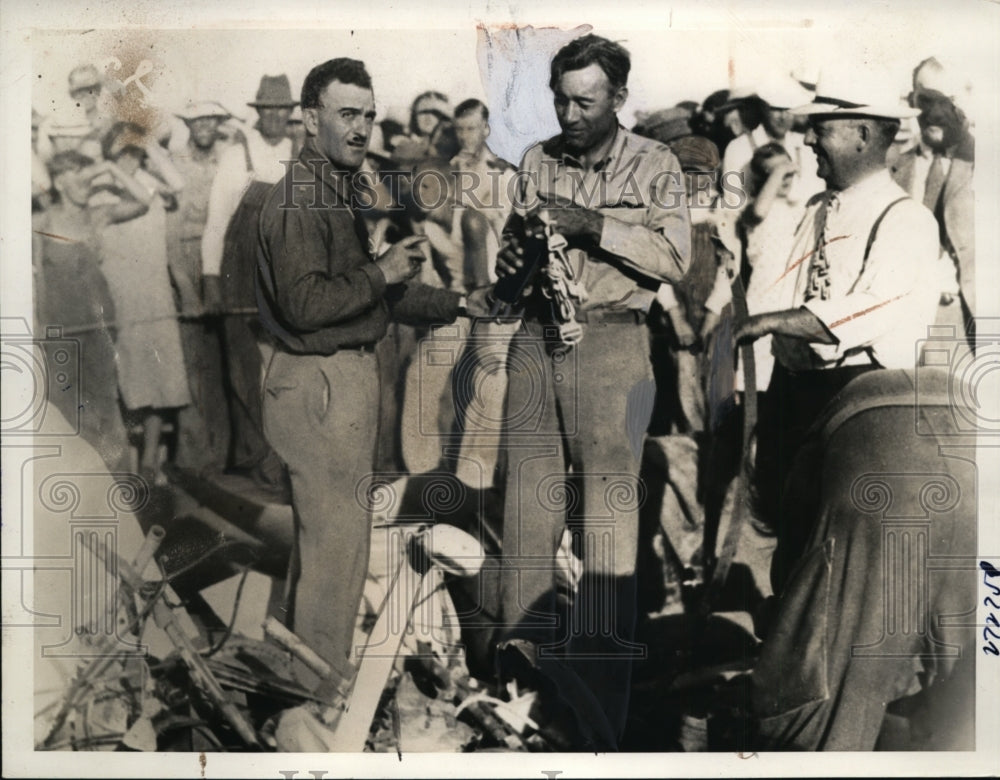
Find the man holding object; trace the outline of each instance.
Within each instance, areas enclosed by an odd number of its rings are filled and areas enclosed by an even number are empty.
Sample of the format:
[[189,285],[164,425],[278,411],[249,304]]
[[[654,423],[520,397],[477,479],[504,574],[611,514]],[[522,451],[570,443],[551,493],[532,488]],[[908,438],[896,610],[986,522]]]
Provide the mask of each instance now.
[[[690,263],[690,227],[681,165],[665,145],[631,134],[616,120],[628,94],[629,53],[617,43],[589,34],[567,44],[552,60],[550,85],[562,134],[529,148],[519,170],[517,196],[497,264],[498,276],[509,277],[528,267],[524,223],[539,207],[551,230],[566,239],[566,248],[552,253],[524,302],[526,321],[511,343],[508,360],[508,393],[504,424],[507,465],[503,542],[502,595],[503,625],[498,659],[501,677],[512,677],[538,691],[536,721],[548,724],[559,717],[550,708],[572,713],[567,749],[614,749],[619,746],[626,719],[632,660],[643,657],[644,649],[632,643],[636,617],[635,571],[638,537],[638,509],[644,492],[638,476],[643,437],[651,415],[654,392],[645,316],[659,283],[680,281]],[[568,621],[560,620],[555,556],[567,521],[578,525],[582,539],[583,572]]]
[[[412,282],[423,258],[420,236],[402,240],[376,259],[370,252],[366,227],[355,207],[361,199],[355,176],[365,157],[375,116],[371,79],[362,62],[340,57],[314,67],[303,84],[301,103],[308,138],[298,160],[272,189],[261,214],[257,297],[261,319],[278,343],[265,377],[263,418],[265,435],[289,469],[296,524],[296,543],[289,574],[293,597],[289,625],[334,668],[335,675],[321,695],[333,704],[348,691],[353,677],[350,647],[369,562],[370,514],[356,497],[357,486],[373,471],[379,414],[379,376],[374,344],[384,336],[389,317],[422,322],[448,322],[466,313],[466,296]],[[471,312],[485,314],[484,294],[472,293],[467,304]],[[306,685],[317,681],[302,667]]]

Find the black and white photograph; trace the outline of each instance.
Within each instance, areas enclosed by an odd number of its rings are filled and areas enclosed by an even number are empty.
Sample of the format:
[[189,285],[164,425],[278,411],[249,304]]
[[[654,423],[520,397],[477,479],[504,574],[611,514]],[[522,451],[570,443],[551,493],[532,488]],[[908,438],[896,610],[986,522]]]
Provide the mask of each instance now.
[[3,0],[0,89],[4,131],[0,220],[4,777],[935,776],[1000,774],[1000,502],[1000,266],[995,132],[1000,131],[1000,5],[993,2],[712,2],[363,4],[148,2],[34,4]]

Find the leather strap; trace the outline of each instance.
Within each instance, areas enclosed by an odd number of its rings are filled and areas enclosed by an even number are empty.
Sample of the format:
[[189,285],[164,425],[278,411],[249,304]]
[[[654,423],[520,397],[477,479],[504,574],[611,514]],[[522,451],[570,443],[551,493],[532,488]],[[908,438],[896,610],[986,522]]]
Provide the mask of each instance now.
[[[739,471],[737,475],[736,493],[732,515],[719,555],[715,562],[710,579],[700,604],[700,609],[703,616],[710,614],[715,602],[725,583],[737,550],[745,521],[750,509],[749,483],[750,455],[752,438],[758,416],[756,370],[753,343],[739,347],[744,373],[744,410],[742,452]],[[737,274],[732,283],[732,300],[736,324],[746,320],[749,316],[747,307],[745,290],[741,275]],[[707,551],[710,555],[715,551]]]

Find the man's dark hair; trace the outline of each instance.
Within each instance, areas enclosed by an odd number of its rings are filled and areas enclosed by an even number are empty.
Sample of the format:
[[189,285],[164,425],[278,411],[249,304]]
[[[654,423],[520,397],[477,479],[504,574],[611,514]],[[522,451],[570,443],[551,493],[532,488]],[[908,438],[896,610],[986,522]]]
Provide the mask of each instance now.
[[460,103],[456,108],[454,113],[455,119],[460,118],[470,114],[476,111],[480,113],[481,117],[485,120],[489,120],[489,111],[486,105],[481,101],[472,97]]
[[557,52],[551,64],[550,88],[555,89],[563,74],[570,71],[580,70],[596,63],[604,72],[610,81],[612,89],[616,90],[626,85],[630,67],[630,56],[627,50],[619,44],[599,36],[589,34],[572,41]]
[[367,89],[372,89],[371,78],[362,61],[344,57],[333,59],[316,66],[311,70],[304,81],[301,93],[301,109],[320,108],[320,95],[332,81],[337,81]]

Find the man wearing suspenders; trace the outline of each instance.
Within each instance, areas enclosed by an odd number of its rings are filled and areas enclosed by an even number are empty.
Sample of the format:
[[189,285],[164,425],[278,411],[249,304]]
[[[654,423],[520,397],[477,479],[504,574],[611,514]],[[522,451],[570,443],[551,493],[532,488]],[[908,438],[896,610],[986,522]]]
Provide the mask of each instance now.
[[[871,749],[875,743],[886,702],[897,697],[890,688],[910,670],[878,663],[873,658],[854,660],[852,645],[870,620],[883,615],[869,604],[883,576],[867,555],[879,547],[880,526],[852,504],[852,489],[830,486],[850,483],[856,469],[907,471],[907,458],[916,458],[916,446],[898,444],[899,459],[892,463],[880,463],[902,428],[870,424],[868,446],[817,455],[810,432],[838,394],[861,375],[879,368],[914,371],[920,343],[935,318],[939,288],[934,282],[939,237],[933,214],[892,181],[885,158],[902,119],[916,113],[902,105],[894,89],[883,90],[868,76],[819,85],[815,102],[795,110],[810,120],[805,142],[817,153],[818,172],[829,188],[812,199],[797,230],[779,293],[787,309],[751,316],[735,329],[735,339],[742,344],[773,333],[774,371],[760,410],[754,483],[759,516],[776,532],[778,545],[770,573],[778,599],[774,619],[764,631],[764,646],[753,675],[753,703],[758,732],[754,749]],[[870,386],[874,376],[851,387]]]
[[799,441],[827,402],[856,376],[874,368],[914,368],[916,343],[927,336],[927,326],[934,322],[938,286],[934,285],[937,228],[932,214],[893,182],[886,165],[886,154],[902,119],[915,114],[893,95],[854,95],[866,87],[848,84],[832,94],[818,91],[814,102],[796,111],[810,116],[806,142],[817,154],[820,175],[829,188],[811,200],[795,236],[785,275],[779,281],[788,309],[751,316],[735,331],[737,340],[744,343],[774,333],[775,369],[758,425],[757,485],[765,521],[781,526],[778,497]]

